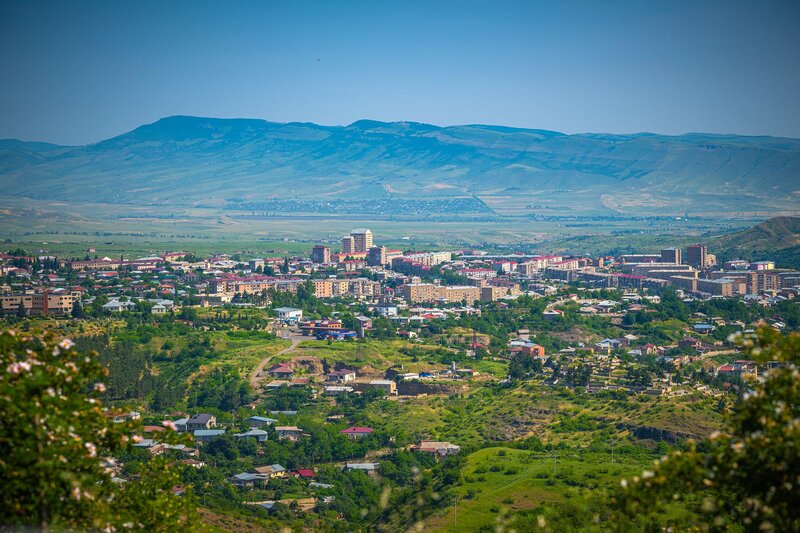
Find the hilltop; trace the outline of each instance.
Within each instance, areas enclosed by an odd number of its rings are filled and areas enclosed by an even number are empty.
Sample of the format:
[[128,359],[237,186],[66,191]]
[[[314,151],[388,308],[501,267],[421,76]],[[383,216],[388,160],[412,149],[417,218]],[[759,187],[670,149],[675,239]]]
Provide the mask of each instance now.
[[645,133],[626,135],[596,134],[569,135],[551,131],[480,125],[442,127],[417,123],[362,120],[346,126],[324,126],[311,123],[280,123],[251,119],[224,119],[172,116],[96,144],[74,147],[0,140],[0,184],[8,196],[32,199],[158,206],[192,206],[246,212],[361,212],[366,202],[385,201],[383,209],[401,212],[410,206],[402,201],[428,200],[425,209],[433,213],[459,211],[502,215],[569,214],[682,214],[686,212],[734,216],[773,212],[796,213],[795,189],[800,169],[800,139],[703,134],[668,136]]
[[778,266],[800,268],[800,217],[775,217],[748,229],[718,238],[710,243],[710,248],[717,251],[722,258],[731,259],[737,257],[750,260],[775,259]]

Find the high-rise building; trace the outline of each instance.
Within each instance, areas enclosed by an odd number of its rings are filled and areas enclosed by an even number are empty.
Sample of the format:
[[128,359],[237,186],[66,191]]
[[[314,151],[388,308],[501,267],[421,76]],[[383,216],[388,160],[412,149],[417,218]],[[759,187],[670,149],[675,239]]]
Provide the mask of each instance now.
[[311,259],[313,263],[329,263],[331,259],[331,252],[329,246],[319,245],[315,245],[312,251]]
[[681,249],[662,249],[661,252],[661,258],[660,262],[662,263],[681,264],[682,261],[681,256]]
[[345,236],[342,240],[342,254],[348,254],[356,252],[355,247],[355,240],[353,236]]
[[368,229],[355,229],[350,233],[354,241],[354,252],[359,253],[367,253],[373,246],[373,239],[372,232]]
[[387,248],[384,246],[374,246],[369,249],[367,260],[367,264],[370,266],[382,266],[388,264],[387,252]]
[[685,257],[685,263],[694,267],[701,269],[707,267],[707,249],[705,245],[699,244],[687,246]]

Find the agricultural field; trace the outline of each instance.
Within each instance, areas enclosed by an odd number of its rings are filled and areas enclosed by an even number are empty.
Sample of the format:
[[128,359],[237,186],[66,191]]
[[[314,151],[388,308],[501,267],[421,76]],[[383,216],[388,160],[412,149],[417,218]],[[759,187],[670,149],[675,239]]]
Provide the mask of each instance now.
[[[346,214],[280,214],[266,217],[236,218],[228,212],[202,207],[175,207],[166,212],[159,207],[118,204],[80,204],[8,197],[0,199],[8,208],[0,211],[0,240],[29,249],[64,256],[83,257],[90,245],[101,257],[107,255],[112,258],[146,256],[170,250],[184,250],[200,255],[212,253],[241,253],[249,256],[306,254],[315,243],[326,242],[337,248],[342,237],[355,227],[364,226],[364,218]],[[371,218],[369,224],[377,243],[402,250],[473,247],[496,250],[512,247],[519,250],[606,254],[616,250],[656,250],[665,246],[675,246],[739,230],[753,222],[747,218],[726,220],[695,218],[678,220],[673,217],[622,217],[612,213],[605,216],[534,218],[519,216],[499,216],[489,220],[462,221],[436,218],[412,220]]]

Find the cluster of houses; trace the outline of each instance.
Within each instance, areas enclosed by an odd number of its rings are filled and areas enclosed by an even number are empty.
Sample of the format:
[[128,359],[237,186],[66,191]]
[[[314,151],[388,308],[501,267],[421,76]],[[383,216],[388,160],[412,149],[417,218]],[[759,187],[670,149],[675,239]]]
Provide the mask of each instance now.
[[[154,457],[169,451],[176,452],[183,457],[180,461],[188,467],[203,468],[208,465],[201,457],[201,450],[204,445],[225,434],[229,430],[219,426],[214,415],[207,413],[198,413],[188,417],[182,417],[158,426],[143,426],[143,437],[135,437],[134,447],[148,451]],[[246,471],[230,474],[226,480],[238,488],[257,487],[266,487],[272,479],[292,477],[307,481],[310,490],[331,489],[332,485],[317,482],[315,468],[299,468],[291,471],[279,464],[259,464]],[[270,425],[279,440],[294,441],[311,437],[304,429],[294,426],[277,426],[278,420],[267,416],[253,415],[244,420],[248,430],[232,433],[236,439],[253,439],[257,442],[264,442],[270,434],[265,428]],[[461,447],[448,442],[422,440],[419,444],[408,447],[413,451],[442,457],[458,453]],[[347,461],[341,466],[344,471],[361,471],[371,476],[378,476],[380,471],[380,461]],[[170,444],[161,441],[159,436],[170,430],[191,434],[196,445]],[[340,430],[340,434],[351,440],[367,439],[376,432],[373,428],[365,426],[351,426]],[[122,413],[109,412],[108,416],[119,422],[138,419],[139,413],[134,412]],[[340,422],[342,415],[331,417],[331,422]],[[115,482],[126,482],[121,477],[115,477]],[[115,473],[119,471],[119,466],[114,462]]]

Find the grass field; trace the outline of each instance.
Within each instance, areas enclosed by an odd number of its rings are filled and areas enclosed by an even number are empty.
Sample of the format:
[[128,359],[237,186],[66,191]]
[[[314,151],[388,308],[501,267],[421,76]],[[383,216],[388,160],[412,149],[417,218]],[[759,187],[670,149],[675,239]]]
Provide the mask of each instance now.
[[514,528],[512,512],[537,508],[541,503],[583,499],[591,491],[601,488],[608,489],[618,484],[621,478],[639,473],[657,457],[629,446],[628,453],[616,453],[612,464],[610,449],[606,452],[570,448],[558,451],[554,461],[553,452],[539,452],[501,447],[489,447],[470,454],[462,471],[462,480],[455,491],[457,508],[454,513],[453,502],[443,502],[443,508],[424,523],[424,531],[459,532],[465,529],[476,530],[485,526]]

